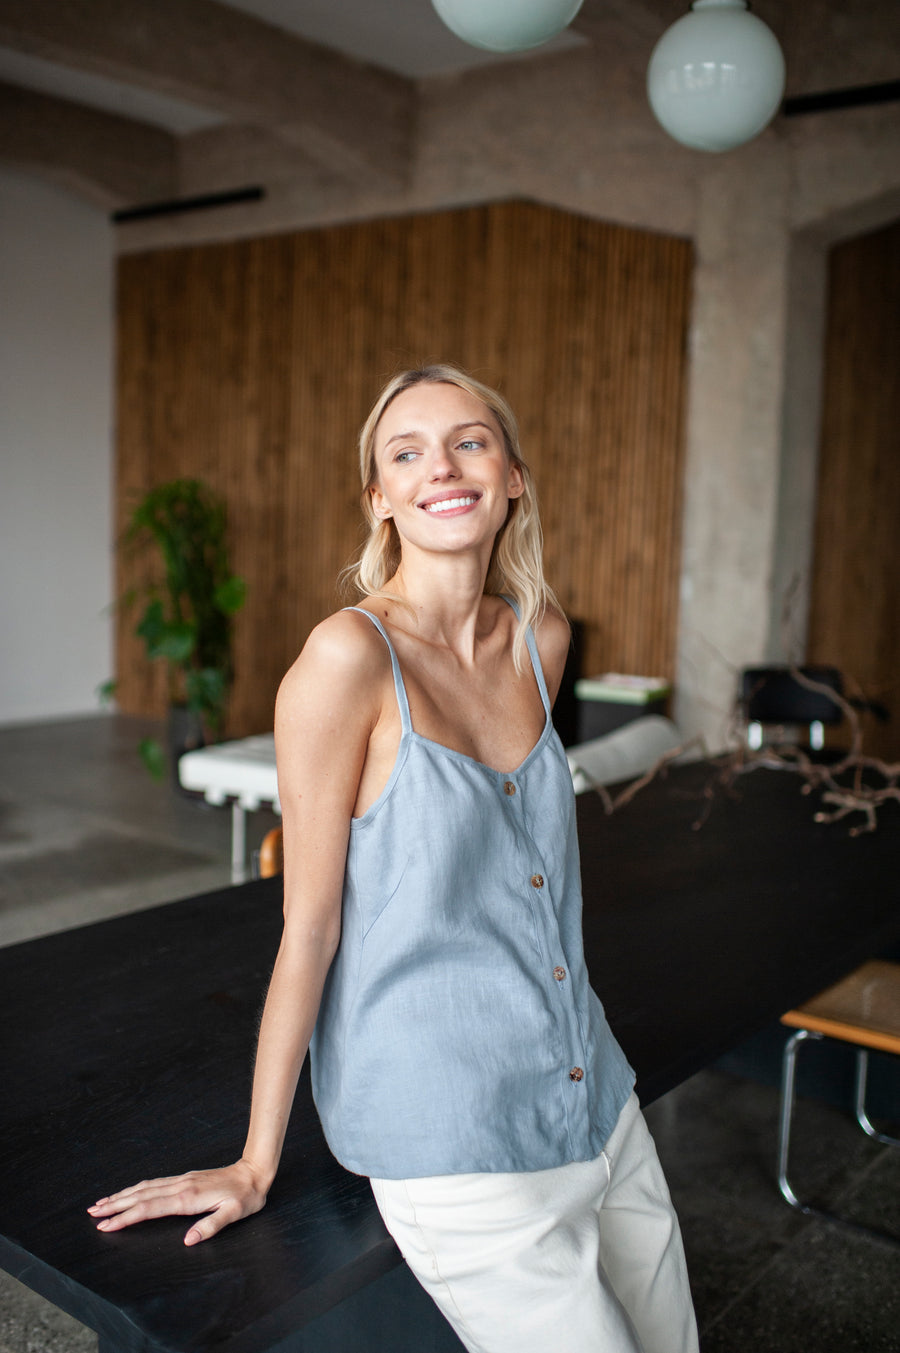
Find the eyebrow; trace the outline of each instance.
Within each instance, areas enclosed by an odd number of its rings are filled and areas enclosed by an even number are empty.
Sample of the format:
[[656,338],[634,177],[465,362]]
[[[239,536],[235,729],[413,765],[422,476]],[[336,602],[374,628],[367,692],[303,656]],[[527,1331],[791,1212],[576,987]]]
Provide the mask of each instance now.
[[[452,435],[456,435],[461,432],[473,428],[482,428],[496,437],[494,430],[487,424],[479,420],[474,420],[456,424],[450,430]],[[411,430],[394,435],[385,442],[385,448],[398,440],[415,439],[423,435],[420,431]]]

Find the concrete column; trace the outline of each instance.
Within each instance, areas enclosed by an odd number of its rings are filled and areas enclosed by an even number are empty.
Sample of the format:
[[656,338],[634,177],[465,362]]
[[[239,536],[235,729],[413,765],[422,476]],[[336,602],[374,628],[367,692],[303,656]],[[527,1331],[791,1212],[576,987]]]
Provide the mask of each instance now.
[[688,416],[676,717],[686,735],[703,734],[711,751],[724,745],[735,693],[737,669],[764,658],[769,627],[778,499],[789,253],[788,212],[789,170],[786,146],[773,132],[742,150],[709,160],[699,185]]
[[823,367],[827,293],[828,250],[818,232],[804,232],[793,237],[790,248],[780,475],[768,638],[763,659],[778,663],[804,660],[810,599],[823,390]]

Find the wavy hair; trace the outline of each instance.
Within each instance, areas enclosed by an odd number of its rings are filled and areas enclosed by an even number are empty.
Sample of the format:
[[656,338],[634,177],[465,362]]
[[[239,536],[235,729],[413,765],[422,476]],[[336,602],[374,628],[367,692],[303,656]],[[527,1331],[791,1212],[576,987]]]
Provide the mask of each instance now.
[[344,581],[361,596],[391,595],[385,588],[400,566],[401,544],[393,519],[381,520],[374,513],[370,490],[377,483],[376,432],[383,414],[397,396],[418,384],[446,384],[456,386],[475,397],[491,411],[501,428],[506,454],[521,472],[524,486],[521,496],[510,500],[507,518],[495,541],[485,585],[486,594],[507,595],[516,603],[518,622],[513,644],[513,662],[518,673],[524,671],[527,628],[537,626],[548,606],[561,611],[560,605],[544,577],[542,555],[543,542],[533,477],[521,454],[517,421],[507,401],[497,392],[451,364],[435,364],[398,373],[382,390],[361,430],[359,440],[360,471],[362,486],[361,506],[370,531],[357,561],[345,570]]

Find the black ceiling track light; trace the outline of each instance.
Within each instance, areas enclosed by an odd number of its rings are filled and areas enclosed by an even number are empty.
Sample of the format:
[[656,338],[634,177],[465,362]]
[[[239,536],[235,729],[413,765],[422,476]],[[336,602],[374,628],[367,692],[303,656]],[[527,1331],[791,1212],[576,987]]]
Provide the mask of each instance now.
[[824,111],[865,106],[900,100],[900,79],[879,83],[808,94],[784,99],[781,110],[784,116],[797,116]]
[[111,214],[111,220],[117,224],[167,215],[172,215],[262,200],[265,196],[264,189],[258,185],[224,192],[158,202],[120,209]]

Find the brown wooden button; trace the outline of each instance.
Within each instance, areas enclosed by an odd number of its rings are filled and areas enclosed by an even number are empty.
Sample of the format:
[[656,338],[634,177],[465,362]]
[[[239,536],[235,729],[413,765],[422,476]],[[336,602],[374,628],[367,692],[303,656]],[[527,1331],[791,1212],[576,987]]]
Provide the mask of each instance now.
[[534,874],[531,878],[531,884],[536,889],[541,889],[544,885],[544,880],[542,875],[538,874]]
[[570,1080],[577,1083],[583,1079],[584,1073],[582,1068],[576,1066],[571,1069],[569,1073]]
[[504,785],[504,791],[507,796],[514,796],[516,793],[516,786],[511,780],[507,780]]
[[561,982],[566,979],[567,974],[565,968],[561,966],[556,966],[553,970],[553,975],[557,982]]

